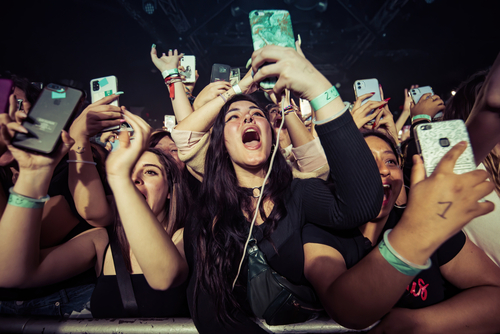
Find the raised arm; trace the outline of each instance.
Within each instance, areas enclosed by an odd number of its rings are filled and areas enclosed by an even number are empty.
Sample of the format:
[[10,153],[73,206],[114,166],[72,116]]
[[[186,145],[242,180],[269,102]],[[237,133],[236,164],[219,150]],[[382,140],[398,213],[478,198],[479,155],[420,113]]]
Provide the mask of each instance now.
[[76,140],[68,154],[70,163],[68,164],[69,172],[68,184],[74,200],[77,212],[93,226],[105,226],[111,224],[113,220],[113,214],[108,203],[102,183],[94,163],[89,138],[95,135],[107,127],[119,125],[124,122],[122,116],[120,107],[114,106],[109,104],[118,98],[118,95],[113,94],[98,101],[88,106],[82,113],[73,123],[70,129],[70,135]]
[[470,115],[466,123],[470,138],[471,143],[475,157],[476,165],[482,162],[486,156],[490,153],[494,146],[500,142],[500,53],[493,64],[483,85],[478,94],[477,98]]
[[[120,219],[132,251],[140,266],[148,283],[153,289],[164,290],[182,283],[187,278],[188,268],[183,251],[182,236],[176,245],[159,220],[146,201],[145,196],[137,188],[131,177],[133,169],[147,146],[151,129],[147,123],[139,117],[124,110],[125,118],[134,130],[134,140],[130,141],[127,133],[123,132],[119,134],[120,146],[117,151],[110,154],[106,162],[106,166],[108,181],[113,192]],[[171,189],[169,195],[174,196]]]
[[[67,133],[62,132],[62,145],[50,156],[45,156],[29,153],[8,145],[9,149],[18,162],[20,170],[19,177],[9,196],[9,202],[0,221],[0,287],[18,287],[23,288],[41,286],[55,283],[73,276],[90,268],[96,263],[98,244],[103,244],[97,241],[96,235],[99,235],[101,240],[106,239],[106,233],[94,230],[90,231],[84,236],[79,236],[60,246],[40,251],[40,235],[42,214],[51,177],[57,163],[68,151],[74,142]],[[4,142],[10,142],[11,136],[4,125],[2,126],[1,133]]]

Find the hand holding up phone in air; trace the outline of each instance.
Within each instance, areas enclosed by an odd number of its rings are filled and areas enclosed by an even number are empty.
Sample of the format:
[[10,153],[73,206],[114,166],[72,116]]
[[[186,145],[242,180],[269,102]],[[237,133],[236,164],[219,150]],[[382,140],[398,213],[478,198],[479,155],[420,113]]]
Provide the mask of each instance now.
[[73,138],[77,140],[81,139],[86,141],[93,136],[107,128],[120,125],[125,122],[122,116],[122,113],[120,107],[109,104],[118,99],[119,95],[115,94],[112,94],[101,99],[91,104],[81,113],[79,117],[75,119],[70,128],[69,132]]
[[412,117],[423,114],[429,115],[432,119],[440,111],[444,110],[445,106],[443,101],[438,95],[434,95],[431,93],[423,94],[417,104],[413,105],[410,110],[411,116]]

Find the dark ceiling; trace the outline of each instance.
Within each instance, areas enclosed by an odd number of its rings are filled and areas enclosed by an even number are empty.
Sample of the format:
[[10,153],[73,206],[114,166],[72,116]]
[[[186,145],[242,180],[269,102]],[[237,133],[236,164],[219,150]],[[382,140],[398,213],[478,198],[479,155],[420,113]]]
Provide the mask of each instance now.
[[334,83],[341,83],[340,92],[344,99],[352,100],[354,96],[352,85],[355,80],[376,77],[383,86],[386,97],[392,97],[390,108],[396,115],[403,101],[403,89],[413,84],[431,85],[436,93],[447,99],[451,90],[471,74],[492,64],[500,48],[500,33],[498,15],[500,5],[499,1],[426,0],[323,0],[327,5],[325,12],[306,8],[320,0],[196,0],[158,0],[157,10],[151,16],[142,9],[142,0],[66,0],[38,1],[4,0],[0,6],[1,43],[0,70],[23,75],[34,81],[63,83],[88,90],[90,79],[114,74],[119,79],[119,89],[125,92],[120,103],[147,118],[154,127],[160,126],[163,115],[172,113],[167,91],[159,73],[148,58],[151,44],[156,42],[159,53],[176,48],[182,52],[196,55],[200,79],[195,93],[209,82],[210,71],[212,63],[222,63],[243,69],[253,50],[247,13],[254,9],[286,9],[290,11],[295,35],[301,34],[305,56]]

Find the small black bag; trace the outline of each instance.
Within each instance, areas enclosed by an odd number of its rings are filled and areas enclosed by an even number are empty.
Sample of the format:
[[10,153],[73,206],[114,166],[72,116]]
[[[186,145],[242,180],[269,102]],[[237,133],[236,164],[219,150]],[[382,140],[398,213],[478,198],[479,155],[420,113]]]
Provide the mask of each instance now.
[[324,310],[315,292],[311,287],[300,285],[296,285],[290,282],[284,277],[280,275],[269,266],[266,260],[265,254],[259,249],[253,237],[249,243],[247,249],[249,255],[248,262],[248,278],[247,289],[249,302],[252,310],[257,317],[265,319],[267,325],[283,325],[304,322],[324,314]]

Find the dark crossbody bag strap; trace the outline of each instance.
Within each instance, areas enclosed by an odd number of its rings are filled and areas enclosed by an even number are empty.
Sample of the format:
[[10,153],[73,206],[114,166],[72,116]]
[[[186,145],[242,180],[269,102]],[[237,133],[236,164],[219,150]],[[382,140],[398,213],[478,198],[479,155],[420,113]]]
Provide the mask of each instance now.
[[126,268],[125,262],[123,258],[119,242],[115,232],[108,230],[110,237],[110,244],[115,268],[117,281],[120,293],[123,306],[125,311],[126,317],[138,317],[139,313],[137,303],[135,297],[131,280],[130,274]]

